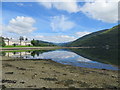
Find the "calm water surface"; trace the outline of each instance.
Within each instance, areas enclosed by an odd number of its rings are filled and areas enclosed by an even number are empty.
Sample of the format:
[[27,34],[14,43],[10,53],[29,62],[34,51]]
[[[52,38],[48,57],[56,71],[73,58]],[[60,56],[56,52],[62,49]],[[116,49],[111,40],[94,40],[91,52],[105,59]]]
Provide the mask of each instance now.
[[93,59],[86,56],[88,55],[84,56],[82,53],[81,55],[79,54],[81,51],[77,49],[78,50],[73,49],[71,50],[38,50],[34,51],[18,52],[2,52],[2,54],[0,55],[11,57],[17,57],[15,58],[19,57],[25,59],[50,59],[56,62],[64,64],[76,66],[81,67],[91,68],[104,69],[114,70],[118,70],[118,68],[114,66],[110,65],[112,64],[107,64],[103,62],[92,60]]

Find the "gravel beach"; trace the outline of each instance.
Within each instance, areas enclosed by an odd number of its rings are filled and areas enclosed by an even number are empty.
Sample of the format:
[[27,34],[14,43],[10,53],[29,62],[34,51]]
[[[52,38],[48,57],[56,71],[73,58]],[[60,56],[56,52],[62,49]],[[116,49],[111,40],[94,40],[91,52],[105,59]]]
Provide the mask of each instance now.
[[109,70],[103,69],[93,69],[87,68],[75,67],[73,66],[60,64],[48,59],[27,60],[25,60],[17,58],[12,58],[2,57],[2,85],[3,85],[7,88],[44,88],[42,87],[49,88],[118,88],[119,81],[118,80],[118,71]]

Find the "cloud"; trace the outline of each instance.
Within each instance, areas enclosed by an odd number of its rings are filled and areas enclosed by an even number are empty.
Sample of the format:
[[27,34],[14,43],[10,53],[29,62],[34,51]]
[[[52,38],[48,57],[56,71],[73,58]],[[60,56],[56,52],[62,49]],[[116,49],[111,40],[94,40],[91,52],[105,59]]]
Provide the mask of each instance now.
[[18,34],[24,34],[34,32],[32,31],[36,30],[35,26],[34,28],[33,25],[36,21],[32,18],[31,17],[17,16],[17,17],[10,20],[8,26],[7,24],[6,29],[9,33],[10,32]]
[[40,4],[49,9],[52,8],[52,2],[40,2]]
[[36,40],[38,38],[44,38],[44,36],[42,35],[37,35],[35,36]]
[[[119,0],[101,0],[103,1],[99,0],[94,0],[94,2],[90,3],[91,2],[86,2],[83,6],[82,8],[81,6],[81,11],[89,17],[92,17],[94,19],[100,20],[104,22],[112,23],[116,23],[118,20],[118,2],[117,1]],[[115,2],[110,2],[113,1]]]
[[82,37],[82,36],[92,33],[90,32],[85,31],[83,32],[76,32],[76,34],[78,37]]
[[59,16],[56,16],[52,17],[51,26],[51,27],[53,31],[64,31],[72,29],[74,26],[75,28],[75,23],[69,20],[69,18],[63,15]]
[[18,6],[24,6],[24,4],[22,3],[17,3]]
[[31,7],[33,5],[29,3],[30,4],[28,4],[21,2],[17,2],[16,5],[20,7],[26,7],[24,6],[29,7]]
[[83,13],[89,17],[94,19],[99,20],[103,22],[112,23],[116,23],[118,20],[118,1],[120,1],[120,0],[84,0],[85,2],[85,4],[83,6],[79,5],[77,0],[67,0],[65,1],[61,0],[57,0],[60,2],[40,2],[40,5],[42,5],[47,8],[49,9],[54,8],[58,9],[56,10],[61,10],[66,11],[70,13],[82,12]]
[[51,36],[46,36],[39,35],[35,36],[35,39],[40,40],[52,42],[58,43],[62,43],[72,41],[76,39],[76,38],[72,36],[65,35]]
[[[40,4],[49,9],[54,8],[56,8],[58,10],[62,10],[66,11],[70,13],[75,13],[79,11],[80,11],[80,6],[76,3],[78,2],[74,2],[77,0],[68,0],[64,2],[62,1],[64,0],[61,1],[62,0],[58,0],[60,1],[62,2],[40,2]],[[38,1],[39,1],[40,0],[38,0]],[[67,1],[68,1],[68,2],[67,3]]]

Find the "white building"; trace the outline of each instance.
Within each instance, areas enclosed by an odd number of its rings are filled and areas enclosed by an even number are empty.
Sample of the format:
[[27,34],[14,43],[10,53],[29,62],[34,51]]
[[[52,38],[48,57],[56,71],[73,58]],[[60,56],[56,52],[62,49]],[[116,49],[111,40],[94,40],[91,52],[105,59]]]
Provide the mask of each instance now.
[[29,41],[21,41],[21,45],[20,42],[20,40],[11,39],[9,40],[4,40],[6,45],[13,45],[13,44],[25,46],[25,45],[28,46],[26,45],[31,45],[31,41],[27,40]]

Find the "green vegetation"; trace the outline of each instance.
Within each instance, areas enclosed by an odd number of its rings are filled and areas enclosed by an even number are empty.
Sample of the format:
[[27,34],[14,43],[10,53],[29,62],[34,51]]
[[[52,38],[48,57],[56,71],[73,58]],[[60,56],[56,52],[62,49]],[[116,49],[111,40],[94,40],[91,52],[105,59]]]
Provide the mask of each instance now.
[[4,41],[4,38],[2,37],[0,37],[0,47],[4,47],[6,45]]
[[91,46],[89,47],[93,46],[98,47],[110,46],[114,47],[118,46],[118,39],[120,39],[120,34],[118,32],[120,29],[120,25],[118,25],[114,27],[113,28],[99,31],[86,35],[72,42],[67,43],[66,46],[70,46],[68,47],[73,46],[79,47],[82,46]]
[[101,62],[106,63],[117,65],[119,64],[118,57],[119,59],[118,51],[119,53],[118,45],[118,41],[120,38],[120,32],[119,34],[120,29],[120,25],[116,25],[118,26],[114,26],[113,28],[108,29],[95,32],[84,36],[72,42],[70,42],[63,45],[65,45],[69,47],[95,47],[97,48],[92,48],[86,49],[88,48],[84,49],[85,48],[81,49],[70,49],[74,52],[81,56],[88,58],[88,59]]
[[34,38],[31,42],[32,45],[35,46],[57,46],[52,43],[43,41],[38,40],[34,40]]
[[33,46],[22,46],[18,45],[14,46],[15,45],[8,45],[10,46],[5,46],[2,48],[8,48],[19,47],[35,47]]

